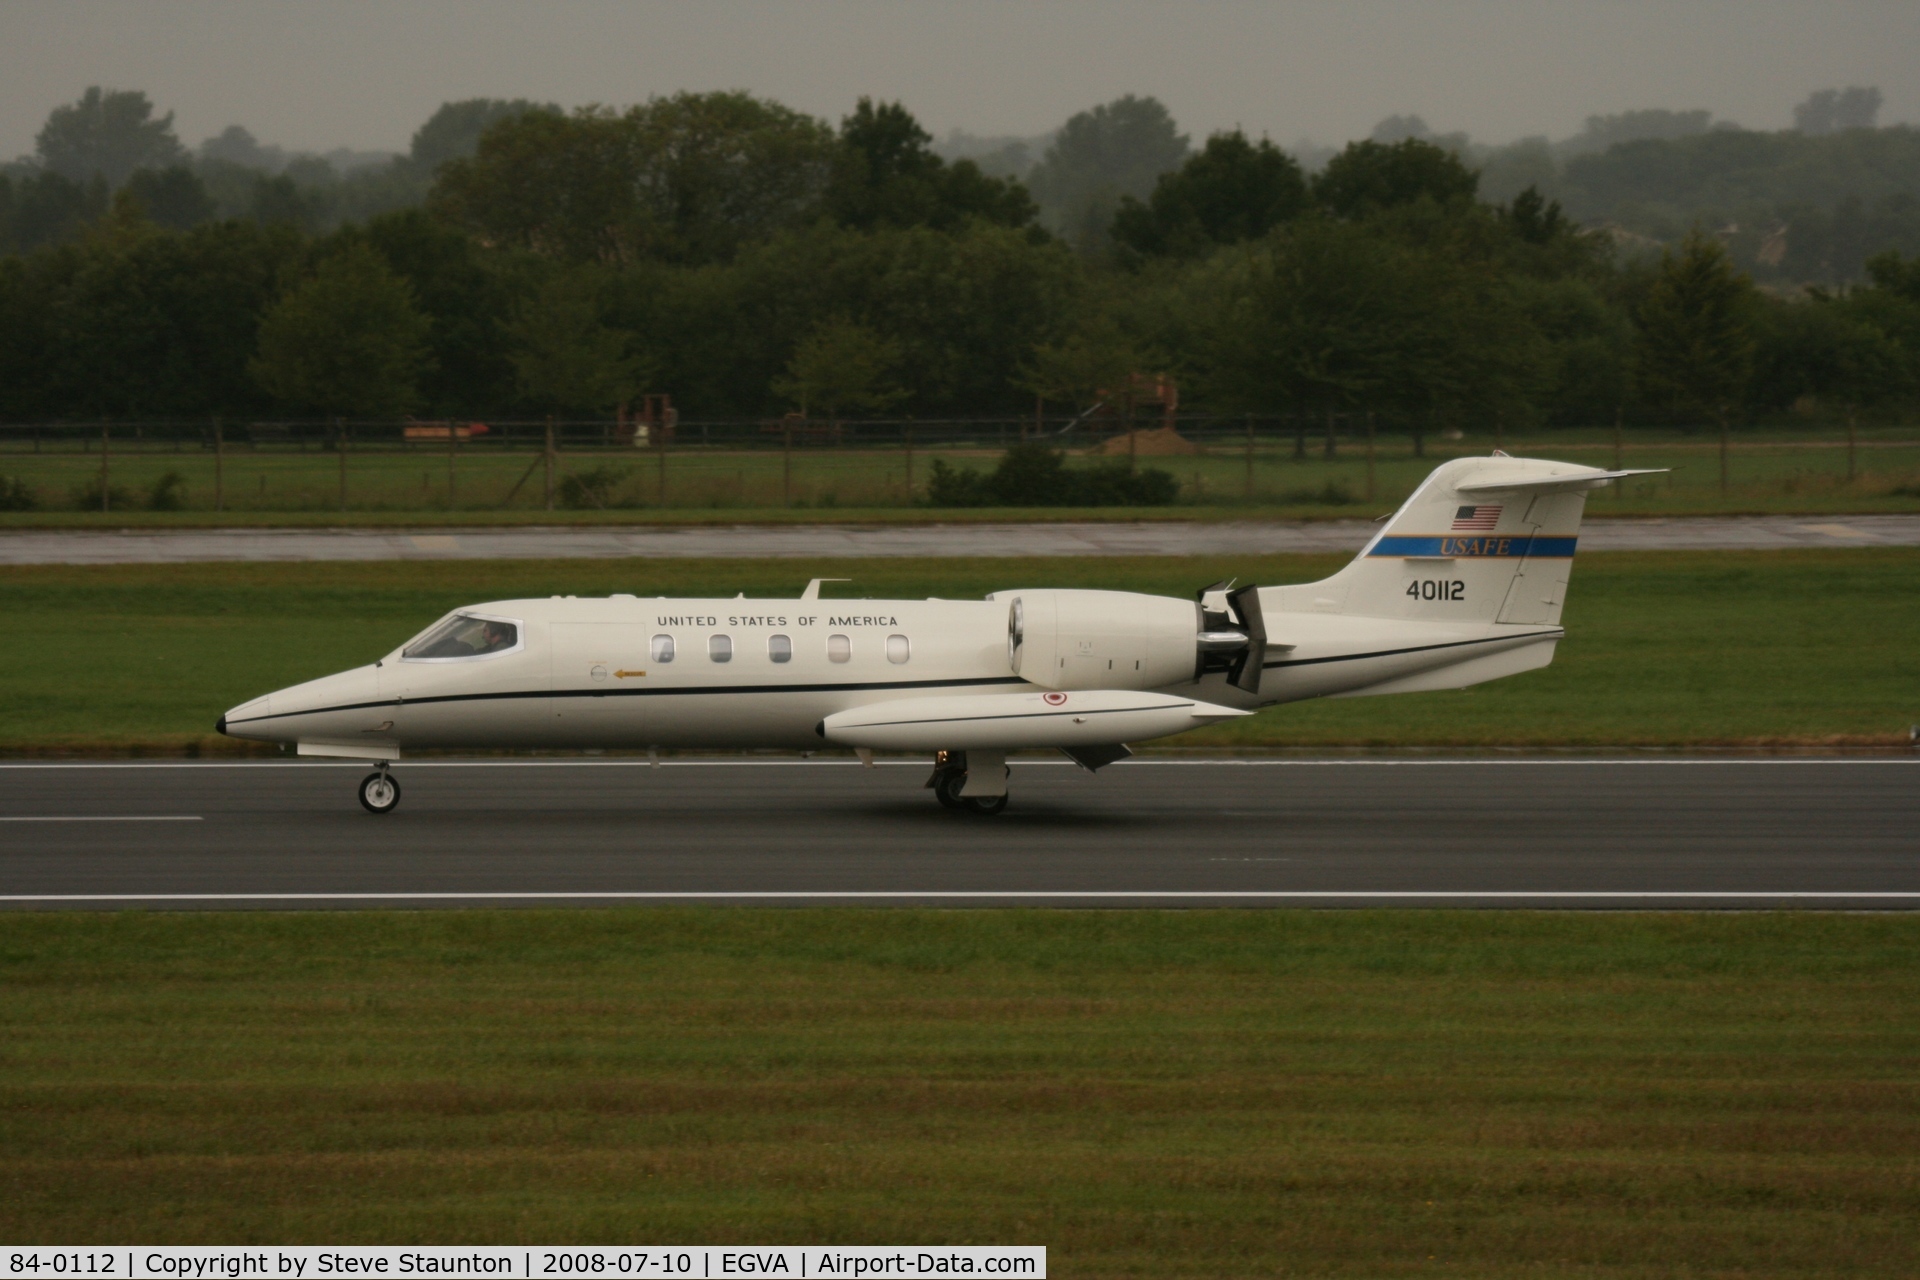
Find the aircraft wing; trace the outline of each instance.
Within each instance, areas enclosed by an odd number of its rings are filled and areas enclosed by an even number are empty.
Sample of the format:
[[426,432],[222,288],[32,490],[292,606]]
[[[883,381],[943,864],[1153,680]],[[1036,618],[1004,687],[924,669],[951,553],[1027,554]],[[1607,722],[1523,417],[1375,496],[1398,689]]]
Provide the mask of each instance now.
[[1253,713],[1166,694],[1121,690],[1035,691],[1009,694],[906,698],[875,703],[829,715],[816,728],[828,742],[846,746],[915,751],[1094,746],[1154,738]]

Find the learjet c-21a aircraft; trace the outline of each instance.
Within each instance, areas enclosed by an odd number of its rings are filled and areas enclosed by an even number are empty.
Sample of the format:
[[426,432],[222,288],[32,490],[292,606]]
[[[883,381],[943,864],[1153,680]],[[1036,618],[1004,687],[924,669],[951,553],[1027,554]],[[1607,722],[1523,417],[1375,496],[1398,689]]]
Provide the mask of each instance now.
[[1437,467],[1350,564],[1323,582],[1275,587],[1212,585],[1188,600],[1124,592],[1040,589],[1000,590],[981,600],[820,600],[817,579],[799,599],[552,598],[492,602],[459,609],[375,663],[278,691],[228,710],[216,727],[232,737],[296,744],[299,754],[378,762],[359,787],[361,804],[376,815],[394,810],[401,792],[388,767],[408,748],[843,748],[936,753],[929,785],[945,807],[997,814],[1006,805],[1009,751],[1056,747],[1090,770],[1128,756],[1128,746],[1300,699],[1454,689],[1548,665],[1553,655],[1586,493],[1632,473],[1494,454],[1453,460]]

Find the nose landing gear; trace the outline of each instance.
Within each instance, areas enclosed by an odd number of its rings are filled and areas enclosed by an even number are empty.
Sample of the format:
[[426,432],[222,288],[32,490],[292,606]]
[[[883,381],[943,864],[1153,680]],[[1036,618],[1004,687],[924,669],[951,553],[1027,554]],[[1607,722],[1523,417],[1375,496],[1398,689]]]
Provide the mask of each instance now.
[[926,784],[942,807],[987,816],[997,815],[1007,807],[1005,756],[998,752],[974,752],[971,768],[967,752],[941,751],[936,753],[934,770]]
[[401,793],[398,781],[390,775],[388,764],[384,761],[379,764],[377,771],[364,778],[359,786],[359,802],[370,814],[383,815],[392,812],[398,805]]

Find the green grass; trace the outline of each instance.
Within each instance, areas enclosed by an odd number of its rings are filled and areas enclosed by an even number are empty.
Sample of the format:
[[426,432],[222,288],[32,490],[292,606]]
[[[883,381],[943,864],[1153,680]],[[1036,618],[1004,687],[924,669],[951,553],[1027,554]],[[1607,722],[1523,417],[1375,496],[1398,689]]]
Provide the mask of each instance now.
[[[780,452],[688,449],[668,453],[663,490],[659,454],[632,450],[585,450],[561,455],[562,470],[612,467],[626,476],[614,492],[615,510],[544,511],[538,470],[507,500],[538,455],[477,448],[459,455],[450,487],[446,455],[432,451],[348,453],[348,511],[341,511],[338,454],[236,449],[225,456],[222,513],[214,513],[214,459],[204,450],[168,452],[152,444],[113,456],[112,484],[124,488],[134,505],[108,513],[77,508],[74,492],[99,478],[98,454],[0,451],[0,475],[18,476],[38,491],[41,511],[0,513],[0,528],[36,526],[373,523],[686,522],[750,519],[943,519],[955,514],[911,505],[904,454],[898,450],[816,448],[795,451],[789,482]],[[1720,491],[1716,444],[1708,437],[1635,441],[1621,459],[1628,468],[1673,467],[1671,474],[1632,481],[1592,499],[1591,514],[1641,516],[1743,512],[1819,513],[1920,511],[1920,453],[1908,429],[1874,432],[1857,454],[1858,476],[1848,482],[1844,443],[1763,438],[1745,441],[1733,451],[1728,492]],[[1141,459],[1174,474],[1182,486],[1179,506],[1167,508],[971,512],[961,518],[1365,518],[1393,508],[1440,460],[1493,446],[1489,439],[1438,443],[1419,459],[1398,439],[1380,444],[1370,486],[1362,448],[1349,442],[1335,459],[1324,458],[1317,443],[1299,460],[1286,442],[1264,442],[1250,471],[1239,447],[1221,444],[1205,455]],[[1506,444],[1510,451],[1611,466],[1612,445],[1577,432]],[[914,453],[913,492],[923,498],[932,459],[989,470],[1000,456],[995,449],[944,449]],[[184,512],[140,510],[150,486],[171,470],[184,476]]]
[[685,911],[9,915],[0,931],[0,1236],[87,1242],[1044,1243],[1056,1276],[1914,1276],[1920,1264],[1920,918],[1891,916],[1466,913]]
[[[993,589],[1032,584],[1127,589],[1186,596],[1197,586],[1229,576],[1266,583],[1313,580],[1339,567],[1339,556],[969,559],[420,562],[0,567],[10,657],[0,667],[0,750],[239,750],[210,731],[219,712],[260,693],[373,660],[451,607],[491,599],[557,594],[794,595],[809,576],[853,578],[828,595],[976,597]],[[1174,741],[1174,745],[1223,747],[1326,746],[1905,744],[1908,725],[1920,720],[1920,665],[1912,660],[1920,622],[1920,549],[1879,548],[1792,551],[1612,553],[1579,559],[1564,620],[1570,633],[1550,668],[1463,691],[1292,704]]]

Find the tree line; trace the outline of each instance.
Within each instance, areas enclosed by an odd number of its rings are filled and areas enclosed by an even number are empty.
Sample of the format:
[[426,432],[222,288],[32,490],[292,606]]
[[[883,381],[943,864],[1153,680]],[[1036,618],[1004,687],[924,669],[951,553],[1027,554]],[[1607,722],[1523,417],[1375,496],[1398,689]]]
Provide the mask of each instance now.
[[[1141,372],[1175,377],[1186,406],[1216,412],[1374,412],[1388,430],[1470,423],[1743,422],[1816,409],[1901,413],[1920,389],[1920,258],[1876,255],[1860,285],[1784,295],[1757,287],[1712,228],[1698,227],[1658,256],[1623,254],[1617,237],[1584,229],[1535,187],[1492,202],[1458,152],[1419,137],[1354,142],[1311,174],[1273,143],[1226,131],[1107,207],[1099,252],[1043,222],[1037,193],[970,160],[948,161],[902,105],[864,100],[836,126],[741,92],[660,97],[624,110],[497,102],[450,104],[415,139],[408,166],[432,165],[422,201],[314,232],[292,217],[179,219],[166,212],[191,189],[143,95],[89,95],[42,133],[44,168],[0,190],[15,212],[59,183],[92,214],[77,236],[0,258],[0,418],[16,421],[93,418],[603,414],[643,393],[669,392],[683,413],[705,417],[994,414],[1097,406]],[[1137,99],[1122,99],[1093,130],[1156,116]],[[1053,182],[1071,177],[1057,142]]]

